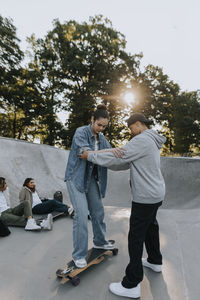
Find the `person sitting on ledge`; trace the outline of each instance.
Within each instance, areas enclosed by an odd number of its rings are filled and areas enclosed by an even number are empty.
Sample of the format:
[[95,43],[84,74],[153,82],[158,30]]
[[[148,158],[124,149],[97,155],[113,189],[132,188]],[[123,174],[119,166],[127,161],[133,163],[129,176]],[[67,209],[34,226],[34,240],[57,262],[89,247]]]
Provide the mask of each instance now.
[[32,210],[29,201],[25,201],[16,206],[12,208],[10,207],[9,202],[9,198],[8,196],[6,200],[5,192],[7,188],[7,185],[6,180],[4,177],[0,177],[0,212],[1,220],[8,226],[13,226],[24,227],[26,231],[27,230],[41,230],[41,228],[51,230],[52,228],[52,217],[50,214],[46,220],[42,220],[42,222],[38,225],[35,220],[32,216]]
[[46,214],[54,212],[52,211],[63,212],[66,216],[68,215],[72,215],[74,211],[73,208],[58,201],[54,199],[45,199],[45,202],[40,199],[36,190],[36,186],[33,178],[26,178],[24,182],[23,186],[19,194],[19,199],[22,204],[24,201],[28,201],[30,204],[32,208],[32,213],[35,214]]

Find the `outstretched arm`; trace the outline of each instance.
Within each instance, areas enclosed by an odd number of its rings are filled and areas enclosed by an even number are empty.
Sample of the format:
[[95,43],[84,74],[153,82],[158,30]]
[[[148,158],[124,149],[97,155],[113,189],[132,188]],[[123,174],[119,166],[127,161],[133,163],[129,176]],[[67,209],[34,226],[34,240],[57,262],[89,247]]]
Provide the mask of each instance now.
[[86,160],[87,160],[88,156],[88,154],[102,153],[109,152],[113,153],[116,158],[120,158],[124,155],[124,151],[123,148],[113,148],[98,150],[94,151],[86,150],[83,146],[82,151],[82,153],[78,155],[81,159]]
[[84,157],[89,161],[102,166],[110,168],[120,166],[127,164],[129,164],[138,159],[142,157],[147,154],[148,148],[146,144],[145,146],[144,140],[140,138],[135,137],[123,147],[123,149],[124,153],[122,157],[118,158],[111,152],[105,151],[107,152],[101,152],[97,151],[94,153],[84,153]]
[[[106,149],[95,151],[88,151],[84,149],[82,153],[82,154],[79,155],[79,157],[85,160],[89,160],[88,157],[88,155],[98,154],[102,153],[103,154],[110,153],[115,158],[119,158],[123,157],[124,153],[124,149],[122,148],[113,148],[111,149]],[[126,170],[130,168],[130,164],[128,163],[124,163],[123,161],[123,164],[117,165],[112,165],[108,166],[108,168],[114,171]],[[104,167],[104,165],[97,162],[94,163],[98,164]]]

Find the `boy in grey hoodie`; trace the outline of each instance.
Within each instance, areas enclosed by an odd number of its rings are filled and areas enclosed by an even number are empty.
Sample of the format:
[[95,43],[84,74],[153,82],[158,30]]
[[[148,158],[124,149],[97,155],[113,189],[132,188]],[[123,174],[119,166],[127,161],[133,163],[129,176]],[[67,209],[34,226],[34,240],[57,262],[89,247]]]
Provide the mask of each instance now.
[[[147,128],[152,123],[142,113],[134,113],[128,120],[128,126],[134,137],[123,148],[123,155],[120,157],[116,157],[116,149],[109,149],[104,152],[100,151],[85,151],[80,157],[99,165],[107,167],[113,170],[121,170],[130,169],[130,173],[132,197],[132,209],[130,219],[130,228],[128,238],[128,244],[130,261],[126,269],[125,275],[122,282],[114,283],[110,283],[110,291],[117,295],[127,297],[136,298],[140,297],[140,283],[143,278],[143,266],[151,268],[155,272],[162,272],[162,256],[160,252],[159,231],[158,223],[156,219],[157,211],[163,200],[165,195],[165,183],[160,168],[160,149],[167,139],[160,135],[155,131]],[[143,246],[144,242],[146,247],[148,258],[142,260]]]

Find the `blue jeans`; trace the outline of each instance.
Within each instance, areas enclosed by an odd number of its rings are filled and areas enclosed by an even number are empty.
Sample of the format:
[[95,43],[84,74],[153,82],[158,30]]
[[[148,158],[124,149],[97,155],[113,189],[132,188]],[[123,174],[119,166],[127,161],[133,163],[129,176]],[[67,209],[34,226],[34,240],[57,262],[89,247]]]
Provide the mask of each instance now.
[[106,226],[104,222],[104,209],[100,195],[98,184],[92,174],[90,185],[87,193],[82,192],[78,191],[72,181],[68,180],[67,182],[67,186],[71,202],[75,211],[73,222],[73,245],[74,249],[72,255],[75,260],[86,257],[88,253],[88,210],[90,213],[93,231],[93,243],[98,246],[103,245],[107,243],[106,239],[105,241]]
[[50,213],[54,211],[62,212],[67,213],[68,211],[68,206],[56,200],[52,200],[54,199],[50,200],[46,200],[41,203],[40,203],[36,205],[32,208],[32,212],[35,214],[45,214]]

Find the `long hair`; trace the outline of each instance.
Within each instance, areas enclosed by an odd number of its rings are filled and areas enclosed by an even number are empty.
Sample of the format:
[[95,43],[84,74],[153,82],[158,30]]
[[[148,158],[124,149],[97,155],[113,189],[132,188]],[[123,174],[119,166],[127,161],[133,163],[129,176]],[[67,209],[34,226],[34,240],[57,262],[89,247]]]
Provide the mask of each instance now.
[[28,184],[31,180],[35,180],[32,178],[26,178],[23,184],[23,186],[28,186]]
[[3,189],[5,185],[5,178],[4,177],[0,177],[0,190],[4,190]]
[[26,178],[23,184],[23,186],[25,186],[29,188],[27,189],[29,189],[33,192],[35,192],[35,185],[33,188],[28,187],[28,185],[31,180],[35,180],[32,178]]

